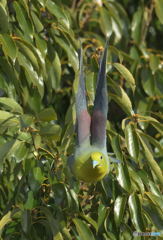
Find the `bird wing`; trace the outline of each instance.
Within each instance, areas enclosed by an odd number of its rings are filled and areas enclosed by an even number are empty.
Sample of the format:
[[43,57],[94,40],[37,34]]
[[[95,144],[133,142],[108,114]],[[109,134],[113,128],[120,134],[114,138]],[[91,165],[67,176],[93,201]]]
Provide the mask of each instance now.
[[98,75],[96,92],[92,117],[91,126],[91,144],[95,145],[101,148],[106,146],[106,126],[108,107],[108,98],[107,94],[106,75],[106,69],[107,53],[108,43],[108,39],[107,39],[103,53],[100,61],[100,65]]
[[78,145],[80,146],[85,142],[89,142],[90,144],[90,127],[91,119],[87,109],[86,95],[85,84],[84,74],[83,67],[83,62],[82,49],[80,49],[79,56],[79,79],[78,90],[76,96],[76,108],[77,126],[77,137]]

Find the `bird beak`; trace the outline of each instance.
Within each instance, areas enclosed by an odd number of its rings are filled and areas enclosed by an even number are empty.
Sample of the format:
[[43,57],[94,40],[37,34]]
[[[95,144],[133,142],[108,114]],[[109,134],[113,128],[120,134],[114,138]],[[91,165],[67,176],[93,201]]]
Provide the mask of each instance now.
[[93,161],[93,168],[94,168],[100,163],[98,161],[94,160]]

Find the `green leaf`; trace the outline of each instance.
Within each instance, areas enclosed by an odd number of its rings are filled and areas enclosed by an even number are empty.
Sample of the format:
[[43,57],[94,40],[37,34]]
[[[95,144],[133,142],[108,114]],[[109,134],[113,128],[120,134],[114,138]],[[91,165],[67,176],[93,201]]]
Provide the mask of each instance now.
[[48,207],[42,206],[38,207],[40,208],[41,212],[43,212],[45,215],[48,222],[49,227],[49,231],[50,229],[53,235],[55,240],[55,235],[56,237],[59,232],[59,223],[54,217],[51,211]]
[[69,20],[65,14],[64,10],[60,7],[54,2],[50,0],[47,0],[46,5],[46,6],[50,13],[51,13],[57,18],[58,22],[62,23],[68,30],[70,26]]
[[142,25],[143,11],[144,11],[143,7],[141,7],[139,6],[137,11],[134,13],[132,22],[131,27],[132,33],[132,37],[135,41],[139,43],[141,42],[142,32]]
[[160,207],[160,209],[163,213],[163,208],[162,204],[163,200],[163,196],[161,195],[162,196],[158,196],[150,192],[145,192],[145,193],[148,197],[148,198],[152,200],[152,201],[156,206]]
[[115,154],[116,154],[117,159],[121,161],[122,163],[123,161],[123,159],[122,150],[120,146],[120,138],[117,134],[117,136],[114,136],[112,139],[111,144]]
[[138,134],[139,138],[140,139],[143,150],[143,152],[146,158],[146,160],[154,173],[156,177],[162,186],[163,182],[163,175],[161,170],[159,166],[155,160],[154,159],[152,154],[144,141],[142,137]]
[[24,232],[25,233],[27,234],[28,233],[30,228],[31,223],[30,219],[31,221],[30,216],[30,212],[27,210],[25,210],[22,212],[21,225]]
[[117,42],[121,39],[122,35],[122,31],[123,25],[121,20],[119,16],[119,11],[117,11],[117,6],[114,5],[114,3],[112,3],[105,1],[105,4],[109,11],[108,10],[108,14],[111,16],[112,28],[112,29],[115,34],[115,42]]
[[138,171],[137,175],[139,175],[143,182],[146,186],[148,190],[149,191],[156,195],[156,196],[160,197],[162,195],[159,189],[159,186],[154,183],[154,182],[150,180],[146,171],[142,170],[141,170],[139,171]]
[[150,60],[149,64],[153,74],[154,74],[159,67],[160,61],[159,57],[156,55],[152,54],[151,53],[150,57],[149,61]]
[[2,161],[4,157],[8,154],[14,144],[16,140],[14,139],[12,140],[7,142],[0,146],[0,161]]
[[47,44],[45,40],[38,35],[36,33],[34,36],[35,38],[37,50],[38,48],[42,54],[43,57],[45,57],[47,53]]
[[3,216],[0,220],[0,236],[1,236],[3,229],[4,228],[6,224],[10,223],[12,220],[11,215],[11,211],[8,212],[8,213]]
[[[33,66],[35,71],[39,72],[39,67],[38,56],[36,52],[33,47],[31,48],[30,49],[31,45],[30,47],[25,41],[24,43],[21,39],[21,41],[18,41],[16,42],[20,52],[22,52],[22,53],[30,62]],[[20,63],[21,65],[21,62]]]
[[6,126],[10,127],[13,126],[17,126],[19,123],[18,119],[13,114],[6,111],[0,110],[0,126],[3,126],[1,127]]
[[39,93],[37,88],[32,88],[30,92],[28,97],[28,101],[27,103],[31,110],[37,114],[39,111],[40,113],[41,107],[41,97]]
[[1,3],[0,4],[0,33],[7,33],[9,29],[9,24],[8,15],[4,7],[3,7]]
[[61,232],[58,232],[55,236],[56,237],[52,239],[56,240],[64,240],[62,235]]
[[145,229],[143,217],[142,213],[142,209],[140,200],[137,194],[133,193],[132,196],[131,194],[128,201],[130,213],[131,215],[132,221],[137,231],[142,231],[142,233]]
[[163,155],[163,146],[154,138],[147,134],[146,134],[143,132],[139,130],[137,130],[141,136],[142,135],[144,138],[145,136],[145,140],[146,139],[157,148],[158,148],[159,152],[159,153]]
[[79,215],[85,220],[87,220],[85,221],[89,223],[87,224],[90,224],[93,228],[94,226],[94,228],[96,231],[96,233],[98,229],[98,225],[96,221],[94,219],[93,221],[93,217],[92,219],[89,215],[81,214]]
[[25,35],[31,38],[32,38],[33,32],[33,28],[30,18],[29,18],[27,13],[25,9],[21,4],[16,1],[13,2],[15,3],[13,3],[16,14],[16,17],[19,24]]
[[67,54],[69,61],[71,64],[75,72],[79,71],[78,70],[78,57],[77,53],[73,47],[70,42],[66,41],[68,40],[62,37],[56,36],[55,35],[55,39],[58,44],[64,49]]
[[[22,141],[17,140],[15,144],[14,145],[14,149],[12,154],[16,159],[16,161],[17,163],[22,161],[27,158],[27,156],[29,152],[29,150],[24,142]],[[27,140],[27,141],[29,140],[31,136],[29,134],[25,133],[21,135],[19,135],[19,139],[22,138],[23,140]]]
[[29,210],[33,208],[34,206],[34,198],[33,193],[34,192],[30,191],[29,190],[27,200],[25,204],[24,205],[25,209],[29,209]]
[[[128,96],[124,90],[122,89],[124,88],[119,87],[118,88],[114,88],[114,89],[116,93],[117,94],[110,93],[110,97],[122,108],[127,115],[132,115],[133,111],[132,109],[132,105],[130,100]],[[114,86],[116,87],[115,84]]]
[[150,122],[155,129],[163,135],[163,124],[156,121],[152,121]]
[[[21,65],[25,72],[24,73],[29,85],[29,87],[34,87],[36,86],[41,97],[43,97],[44,93],[44,89],[43,78],[40,76],[38,74],[33,68],[31,64],[22,53],[19,52],[18,55],[19,64]],[[22,89],[25,90],[25,87]]]
[[119,163],[117,167],[118,171],[117,178],[119,183],[122,187],[123,188],[128,192],[130,193],[131,191],[131,183],[128,169],[127,164],[125,162],[121,162],[120,165]]
[[50,89],[48,90],[51,90],[51,88],[55,90],[60,89],[61,82],[60,84],[61,76],[61,63],[58,55],[56,51],[55,53],[54,60],[52,61],[48,61],[47,67],[48,75],[48,83],[50,83],[49,85]]
[[61,72],[61,63],[58,55],[56,51],[55,55],[54,60],[52,64],[55,74],[54,75],[55,80],[53,84],[52,85],[53,89],[58,90],[56,89],[60,88]]
[[144,200],[143,203],[143,208],[145,212],[148,217],[158,230],[162,230],[163,232],[163,214],[161,210],[156,206],[158,205],[154,205],[151,201],[147,200]]
[[143,68],[141,72],[141,78],[142,86],[146,94],[150,96],[154,96],[155,94],[155,87],[154,76],[152,74],[150,69],[148,68]]
[[124,214],[126,206],[127,198],[124,196],[118,196],[115,201],[114,204],[114,219],[117,227],[121,226],[120,225],[123,221]]
[[85,239],[95,240],[95,239],[92,232],[91,231],[88,226],[85,222],[77,218],[74,218],[73,221],[75,225],[80,238],[80,240],[87,240]]
[[108,210],[105,205],[101,204],[100,204],[98,208],[98,221],[97,222],[98,230],[99,232],[101,228],[104,229],[102,228],[108,214]]
[[37,167],[33,168],[33,173],[35,180],[39,182],[40,183],[42,183],[44,180],[44,173],[43,175],[42,171],[40,167]]
[[155,11],[158,18],[163,25],[163,1],[161,0],[155,0]]
[[23,114],[23,110],[21,106],[13,99],[4,97],[3,97],[1,98],[0,99],[0,103],[4,104],[5,105],[10,108],[12,112],[17,113]]
[[48,121],[57,120],[57,115],[55,111],[52,107],[47,108],[43,109],[40,113],[37,114],[37,118],[41,121],[45,121],[44,122]]
[[44,27],[42,23],[37,15],[34,11],[31,11],[31,14],[33,22],[35,26],[35,28],[38,33],[42,31]]
[[131,156],[132,157],[133,157],[136,162],[138,162],[139,150],[139,143],[136,131],[135,130],[135,126],[132,124],[127,124],[126,128],[125,129],[125,137],[127,145],[127,148]]
[[40,129],[40,135],[50,137],[52,137],[52,139],[56,140],[56,141],[60,139],[61,132],[61,128],[60,126],[55,124],[56,125],[49,125],[51,124],[47,125],[47,126]]
[[17,54],[17,48],[14,41],[13,40],[8,34],[0,34],[0,41],[2,45],[2,49],[3,49],[5,55],[9,57],[14,61],[15,61]]
[[72,202],[72,206],[73,210],[78,211],[79,211],[79,204],[78,197],[74,190],[72,189],[69,190],[71,196]]
[[134,187],[135,191],[137,190],[141,192],[143,194],[144,194],[145,188],[143,182],[141,178],[137,173],[134,168],[133,170],[131,167],[129,167],[129,171],[131,179],[131,183]]
[[134,93],[135,87],[135,80],[129,70],[123,65],[119,63],[114,63],[113,65],[121,74],[126,80],[129,85],[133,91]]
[[102,31],[105,35],[105,36],[110,37],[110,36],[112,33],[112,24],[111,19],[109,13],[110,12],[103,7],[100,7],[99,9],[100,13],[100,17],[99,24],[100,22],[100,27]]

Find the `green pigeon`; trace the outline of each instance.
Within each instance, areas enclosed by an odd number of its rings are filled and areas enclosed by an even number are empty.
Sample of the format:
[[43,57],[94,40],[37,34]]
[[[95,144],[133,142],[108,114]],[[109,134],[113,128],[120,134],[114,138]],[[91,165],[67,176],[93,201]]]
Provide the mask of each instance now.
[[110,161],[107,153],[106,140],[106,127],[108,108],[108,101],[106,79],[106,66],[108,43],[107,39],[105,46],[102,56],[100,60],[96,91],[93,110],[92,117],[88,112],[87,108],[85,84],[83,66],[83,61],[82,52],[80,49],[79,60],[79,81],[78,88],[76,96],[76,110],[77,132],[77,147],[76,145],[74,156],[69,159],[69,164],[73,174],[78,179],[90,183],[96,182],[104,178],[105,175],[108,174],[110,167]]

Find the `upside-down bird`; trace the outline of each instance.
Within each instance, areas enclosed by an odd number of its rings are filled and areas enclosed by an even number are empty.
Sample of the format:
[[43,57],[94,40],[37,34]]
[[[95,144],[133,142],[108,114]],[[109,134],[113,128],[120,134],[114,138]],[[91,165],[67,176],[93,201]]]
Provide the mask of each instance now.
[[69,161],[70,168],[77,179],[92,183],[100,180],[109,172],[110,164],[110,160],[107,153],[106,140],[106,127],[108,108],[108,100],[106,78],[106,65],[107,57],[108,41],[107,39],[103,53],[100,60],[96,91],[93,110],[92,117],[88,112],[87,108],[86,95],[84,74],[83,67],[83,61],[82,50],[80,50],[79,57],[79,80],[77,93],[75,97],[76,103],[76,110],[77,132],[77,147],[76,145],[74,156],[71,157]]

